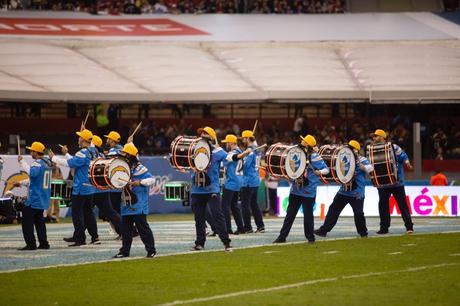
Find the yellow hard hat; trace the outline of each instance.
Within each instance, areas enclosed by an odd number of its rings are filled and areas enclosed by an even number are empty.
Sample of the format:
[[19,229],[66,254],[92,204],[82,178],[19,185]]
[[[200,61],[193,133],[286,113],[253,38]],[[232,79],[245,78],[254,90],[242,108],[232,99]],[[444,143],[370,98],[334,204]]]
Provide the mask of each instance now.
[[361,147],[358,141],[354,140],[350,140],[352,141],[349,141],[348,145],[357,150],[358,152],[361,148]]
[[251,137],[254,138],[254,133],[250,130],[244,130],[242,133],[241,137],[243,138],[247,138]]
[[31,146],[30,147],[26,146],[26,147],[28,150],[43,154],[44,154],[45,146],[40,142],[33,142]]
[[105,135],[103,136],[114,141],[118,143],[121,141],[121,137],[119,133],[115,131],[110,131],[108,135]]
[[376,129],[374,133],[374,135],[380,136],[386,139],[387,137],[387,135],[384,130],[380,129]]
[[232,134],[228,134],[222,142],[223,143],[237,143],[237,138],[236,136]]
[[317,143],[315,137],[313,137],[313,136],[309,134],[304,137],[300,136],[301,139],[309,145],[307,146],[314,147],[315,147]]
[[84,130],[80,132],[76,132],[77,135],[83,139],[88,142],[91,142],[91,140],[93,136],[92,132],[90,130],[84,129]]
[[93,135],[92,139],[92,143],[97,147],[101,147],[103,143],[102,139],[98,136],[97,135]]
[[138,150],[134,144],[132,143],[126,143],[121,151],[122,152],[128,154],[132,156],[137,156],[138,152]]
[[217,136],[215,130],[213,128],[206,126],[207,127],[199,128],[197,131],[198,134],[202,134],[200,133],[204,132],[206,133],[214,139],[217,139]]

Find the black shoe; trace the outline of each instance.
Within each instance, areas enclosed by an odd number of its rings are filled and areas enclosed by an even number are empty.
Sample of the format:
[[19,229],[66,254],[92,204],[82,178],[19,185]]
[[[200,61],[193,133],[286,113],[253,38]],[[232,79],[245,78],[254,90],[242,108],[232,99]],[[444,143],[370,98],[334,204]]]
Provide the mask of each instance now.
[[368,238],[368,234],[360,234],[360,237],[363,238]]
[[386,229],[381,229],[375,233],[379,235],[384,235],[389,233],[388,229],[384,230]]
[[50,249],[50,245],[48,244],[40,244],[38,247],[38,249]]
[[406,234],[413,234],[414,232],[414,230],[412,229],[407,229],[406,232]]
[[228,233],[228,235],[234,235],[234,232],[231,230],[229,230]]
[[92,238],[90,244],[93,245],[100,245],[101,243],[102,242],[98,239],[100,238]]
[[84,245],[86,245],[86,242],[76,242],[67,246],[70,247],[78,247]]
[[146,257],[149,258],[154,258],[155,257],[157,253],[155,251],[153,252],[148,252]]
[[257,228],[257,231],[256,229],[255,233],[265,233],[265,228],[263,227],[259,228]]
[[243,231],[245,230],[239,230],[239,229],[235,231],[234,230],[233,235],[238,235],[246,233]]
[[230,243],[226,244],[225,243],[224,248],[225,252],[233,252],[233,249],[231,245],[230,244]]
[[315,240],[308,240],[308,244],[315,244]]
[[314,234],[321,237],[326,237],[327,235],[328,234],[324,232],[319,229],[318,229],[314,231]]
[[75,242],[75,241],[74,237],[69,237],[68,238],[64,238],[62,239],[66,242],[72,243],[70,242]]
[[119,258],[125,258],[130,256],[122,253],[119,253],[117,254],[111,258],[116,258],[114,259]]
[[204,247],[200,245],[196,245],[194,246],[189,250],[192,251],[200,251],[204,250]]
[[283,239],[279,237],[273,241],[273,244],[286,243],[286,239]]
[[254,232],[251,228],[250,230],[246,230],[245,233],[246,234],[254,233]]
[[216,232],[212,231],[213,232],[209,232],[205,235],[209,237],[213,237],[217,236]]
[[36,250],[37,248],[33,246],[27,246],[27,245],[24,247],[16,250],[21,251],[27,251]]

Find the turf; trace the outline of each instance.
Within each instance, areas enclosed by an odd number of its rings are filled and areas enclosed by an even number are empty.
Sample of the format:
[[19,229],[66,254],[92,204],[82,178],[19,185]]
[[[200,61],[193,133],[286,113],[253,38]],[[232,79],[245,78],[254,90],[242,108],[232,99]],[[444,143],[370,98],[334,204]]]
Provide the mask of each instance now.
[[196,304],[209,305],[415,305],[458,305],[460,292],[460,233],[450,233],[347,240],[325,241],[310,245],[305,243],[235,250],[233,253],[215,252],[172,256],[128,261],[122,261],[0,274],[0,296],[7,305],[153,305],[248,290],[267,288],[311,280],[367,273],[403,270],[408,268],[447,263],[455,263],[455,265],[424,270],[389,274],[352,279],[339,279],[335,281],[311,284],[301,287],[214,300]]

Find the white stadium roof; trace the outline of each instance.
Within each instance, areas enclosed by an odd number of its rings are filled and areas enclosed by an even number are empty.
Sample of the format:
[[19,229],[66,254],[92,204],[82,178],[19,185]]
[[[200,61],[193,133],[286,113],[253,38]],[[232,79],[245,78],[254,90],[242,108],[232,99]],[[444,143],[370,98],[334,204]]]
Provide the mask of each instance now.
[[[173,41],[165,42],[156,37],[127,37],[93,37],[85,38],[40,36],[2,35],[0,30],[0,99],[6,101],[144,102],[172,102],[176,101],[195,102],[213,101],[217,102],[282,101],[340,100],[382,102],[428,102],[438,100],[460,100],[460,27],[439,19],[428,18],[419,28],[415,25],[423,15],[417,16],[400,24],[404,37],[393,37],[393,41],[388,41],[386,29],[382,37],[376,32],[374,38],[358,41],[360,37],[349,37],[345,40],[324,42],[295,38],[290,41],[283,41],[276,36],[283,37],[302,25],[302,20],[312,23],[310,19],[294,18],[300,24],[289,24],[289,28],[279,28],[272,38],[277,41],[257,41],[257,32],[264,32],[263,28],[253,27],[253,42],[247,40],[248,34],[244,35],[244,41],[221,41],[218,36],[212,41],[213,28],[204,25],[207,17],[210,26],[220,23],[218,29],[232,22],[231,16],[195,16],[204,18],[187,24],[207,33],[205,39],[200,35],[186,38],[176,37]],[[407,40],[407,32],[430,26],[432,31],[426,32],[427,37],[415,32],[413,40]],[[352,20],[348,14],[335,16],[356,22],[363,18],[369,22],[369,14],[357,14]],[[267,27],[272,27],[271,21],[280,20],[275,16],[266,16]],[[399,16],[387,19],[381,25],[398,20]],[[330,35],[332,28],[323,29],[325,36]],[[381,19],[392,14],[382,14],[377,23],[382,23]],[[250,16],[245,16],[245,20],[251,24]],[[0,14],[0,26],[5,15]],[[329,19],[333,16],[323,16]]]

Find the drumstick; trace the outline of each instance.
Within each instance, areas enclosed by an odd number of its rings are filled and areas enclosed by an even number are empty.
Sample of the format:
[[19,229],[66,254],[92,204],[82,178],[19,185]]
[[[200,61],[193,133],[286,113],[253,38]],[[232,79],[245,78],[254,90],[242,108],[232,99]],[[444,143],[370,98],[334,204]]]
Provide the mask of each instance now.
[[267,144],[263,144],[265,145],[262,145],[258,147],[257,147],[252,151],[256,151],[261,149],[267,146]]
[[130,136],[131,137],[133,137],[137,132],[141,126],[142,122],[142,120],[137,126],[133,132]]
[[131,181],[127,180],[126,180],[122,178],[117,178],[118,180],[124,182],[128,183]]
[[21,156],[20,147],[20,138],[18,134],[16,138],[17,138],[17,144],[18,152],[18,156]]
[[254,134],[256,130],[258,124],[258,120],[256,120],[252,131],[253,133]]
[[65,146],[65,145],[58,144],[60,148],[66,147]]
[[85,128],[89,115],[90,111],[88,111],[86,115],[86,117],[84,121],[83,120],[82,124],[83,130]]

